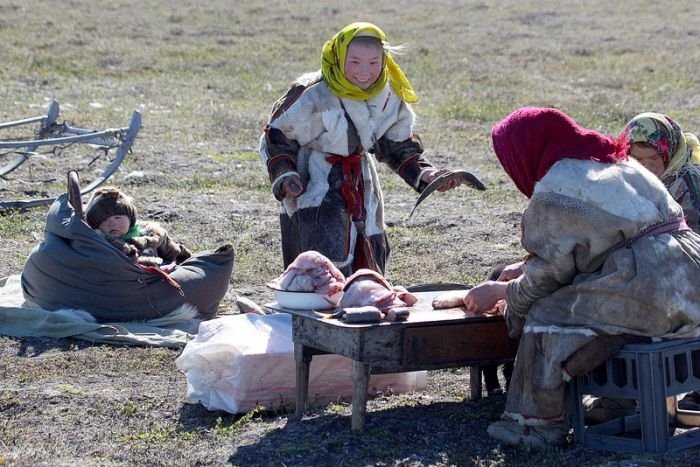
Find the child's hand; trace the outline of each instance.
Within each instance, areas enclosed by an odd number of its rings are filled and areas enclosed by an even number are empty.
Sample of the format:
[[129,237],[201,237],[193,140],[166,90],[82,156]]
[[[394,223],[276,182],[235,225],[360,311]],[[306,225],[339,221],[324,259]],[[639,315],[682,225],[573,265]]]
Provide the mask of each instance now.
[[161,236],[155,234],[153,235],[146,235],[137,237],[133,237],[127,240],[127,243],[134,245],[139,249],[142,250],[148,247],[156,248],[162,244],[162,240]]
[[123,243],[122,248],[122,252],[132,259],[136,259],[138,256],[138,251],[137,247],[128,243]]
[[299,196],[303,191],[304,187],[303,183],[301,179],[298,175],[292,175],[285,178],[282,182],[282,193],[286,198],[286,196],[295,197]]
[[478,313],[484,313],[494,308],[499,300],[505,299],[507,282],[487,281],[476,286],[468,291],[464,299],[464,303],[468,311]]

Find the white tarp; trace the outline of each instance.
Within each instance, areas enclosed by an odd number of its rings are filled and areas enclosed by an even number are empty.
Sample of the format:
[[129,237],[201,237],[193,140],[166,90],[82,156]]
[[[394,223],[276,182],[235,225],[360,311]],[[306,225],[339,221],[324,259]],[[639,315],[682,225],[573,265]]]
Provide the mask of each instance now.
[[[189,342],[176,362],[177,367],[186,374],[188,386],[187,399],[191,402],[199,402],[210,410],[222,410],[232,413],[245,413],[260,405],[270,409],[294,405],[296,390],[296,375],[291,320],[291,315],[283,314],[264,315],[245,314],[226,316],[203,322],[195,339]],[[313,356],[310,367],[308,405],[320,405],[335,401],[350,401],[352,397],[352,360],[336,355]],[[426,371],[377,375],[370,376],[368,391],[372,394],[387,390],[398,393],[424,389],[426,384]]]

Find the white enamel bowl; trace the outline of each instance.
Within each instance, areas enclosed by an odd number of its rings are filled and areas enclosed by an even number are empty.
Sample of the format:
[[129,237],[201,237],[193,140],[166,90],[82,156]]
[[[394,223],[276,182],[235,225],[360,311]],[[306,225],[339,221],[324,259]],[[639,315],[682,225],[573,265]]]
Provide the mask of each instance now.
[[324,295],[313,292],[288,291],[272,288],[277,303],[282,307],[297,310],[324,310],[336,308],[336,305],[328,300]]

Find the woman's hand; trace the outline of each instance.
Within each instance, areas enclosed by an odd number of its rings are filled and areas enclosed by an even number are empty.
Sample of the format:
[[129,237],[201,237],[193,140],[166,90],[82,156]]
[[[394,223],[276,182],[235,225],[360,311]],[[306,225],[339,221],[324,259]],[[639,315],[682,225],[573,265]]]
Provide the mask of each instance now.
[[281,189],[283,196],[287,197],[287,196],[295,198],[300,195],[303,191],[304,187],[303,183],[301,179],[298,175],[291,175],[283,179]]
[[[436,178],[445,173],[450,171],[447,169],[426,169],[421,177],[421,180],[429,184]],[[444,192],[460,186],[462,182],[460,179],[452,179],[447,182],[436,190]]]
[[491,309],[483,313],[484,315],[491,316],[505,316],[506,310],[506,303],[504,299],[500,300],[498,300],[495,306]]
[[495,307],[499,300],[505,299],[507,282],[487,281],[476,286],[468,291],[464,299],[464,304],[469,312],[479,313],[483,313],[487,312]]
[[516,278],[522,275],[523,271],[523,267],[524,261],[519,262],[515,263],[505,266],[503,270],[497,279],[499,281],[508,281]]

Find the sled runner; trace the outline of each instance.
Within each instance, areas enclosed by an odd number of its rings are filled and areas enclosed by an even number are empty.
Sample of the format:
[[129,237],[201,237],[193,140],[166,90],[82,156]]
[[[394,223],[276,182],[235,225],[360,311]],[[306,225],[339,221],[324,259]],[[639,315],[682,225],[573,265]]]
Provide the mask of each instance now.
[[[82,172],[97,170],[100,174],[82,189],[81,194],[87,194],[106,181],[117,169],[130,151],[134,141],[141,127],[141,114],[137,111],[133,111],[128,127],[99,130],[92,130],[76,127],[68,122],[59,122],[60,107],[58,101],[52,100],[46,116],[39,116],[0,124],[0,135],[4,136],[8,132],[15,134],[37,125],[31,138],[15,137],[0,139],[0,180],[7,182],[2,185],[3,198],[20,198],[28,195],[30,199],[0,200],[0,211],[27,208],[50,204],[58,197],[48,194],[57,181],[62,188],[63,178],[56,178],[57,169],[62,175],[71,170]],[[89,157],[83,157],[82,161],[70,159],[73,155],[68,148],[78,143],[81,149],[87,149],[93,154]],[[12,177],[27,161],[31,161],[28,168],[22,176],[28,176],[29,181],[18,177]],[[89,172],[82,177],[90,179]],[[55,188],[58,193],[63,191],[59,188]]]

